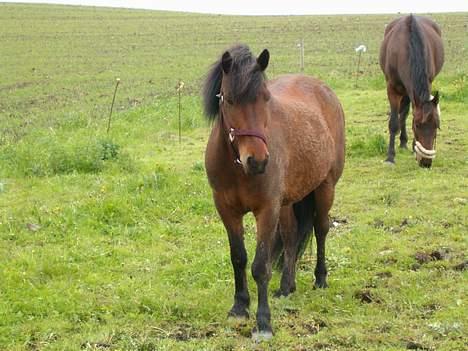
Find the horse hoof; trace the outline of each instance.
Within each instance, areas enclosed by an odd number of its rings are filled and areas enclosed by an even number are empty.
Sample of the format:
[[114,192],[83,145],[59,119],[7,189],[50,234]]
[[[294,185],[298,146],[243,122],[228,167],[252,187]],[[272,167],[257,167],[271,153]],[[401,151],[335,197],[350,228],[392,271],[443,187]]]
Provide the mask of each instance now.
[[315,282],[314,285],[314,289],[323,289],[328,288],[328,283],[327,285],[326,281],[322,281],[324,282]]
[[228,315],[227,319],[227,323],[230,325],[234,325],[245,324],[247,321],[248,323],[249,317],[247,316],[236,316]]
[[274,298],[277,298],[286,297],[290,294],[284,292],[280,289],[278,289],[278,291],[277,289],[273,295]]
[[247,310],[237,310],[231,309],[228,314],[228,319],[231,320],[239,321],[248,320],[249,318],[249,314]]
[[267,330],[265,331],[257,331],[257,329],[255,327],[254,330],[252,332],[252,340],[257,343],[259,343],[263,341],[268,341],[272,339],[273,335],[272,331]]
[[385,164],[389,166],[395,166],[395,162],[391,160],[388,160],[388,159],[384,161]]

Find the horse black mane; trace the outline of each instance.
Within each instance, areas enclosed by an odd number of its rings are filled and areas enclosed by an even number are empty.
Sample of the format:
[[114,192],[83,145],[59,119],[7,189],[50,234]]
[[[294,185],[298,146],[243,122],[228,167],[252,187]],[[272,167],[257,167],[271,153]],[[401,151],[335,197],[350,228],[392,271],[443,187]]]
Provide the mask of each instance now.
[[[254,101],[261,86],[266,79],[265,75],[258,65],[256,57],[252,54],[248,46],[243,44],[239,44],[228,49],[232,59],[232,64],[229,74],[230,80],[224,98],[234,104],[245,104]],[[219,115],[219,98],[215,96],[220,93],[221,85],[223,74],[221,56],[212,66],[207,74],[203,88],[203,101],[205,114],[208,120],[213,120]]]
[[411,79],[415,96],[419,99],[421,103],[428,101],[430,98],[426,60],[426,50],[420,29],[417,21],[417,17],[410,15],[408,20],[409,34],[409,51]]

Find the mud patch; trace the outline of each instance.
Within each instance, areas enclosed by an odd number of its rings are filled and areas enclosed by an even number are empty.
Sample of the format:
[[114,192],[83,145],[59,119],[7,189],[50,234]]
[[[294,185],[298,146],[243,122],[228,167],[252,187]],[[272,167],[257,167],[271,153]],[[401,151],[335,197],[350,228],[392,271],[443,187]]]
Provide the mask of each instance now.
[[[331,344],[320,342],[316,342],[318,343],[313,344],[313,346],[312,350],[328,350],[333,349],[333,345]],[[306,348],[305,350],[309,351],[311,349]]]
[[18,82],[16,83],[11,85],[7,85],[2,87],[0,87],[0,92],[5,91],[12,91],[22,89],[34,84],[34,82]]
[[414,256],[414,257],[418,264],[422,265],[428,263],[432,261],[438,261],[443,260],[448,258],[448,256],[449,250],[445,248],[443,249],[434,250],[430,252],[416,252]]
[[109,343],[103,342],[86,342],[82,344],[81,345],[81,349],[86,350],[106,350],[111,348],[113,346]]
[[399,225],[393,226],[389,226],[384,223],[383,219],[379,218],[374,218],[372,222],[370,224],[375,228],[382,229],[389,232],[394,233],[398,233],[405,229],[405,227],[410,226],[411,226],[410,219],[406,218],[402,219],[402,220]]
[[424,346],[421,344],[416,342],[410,341],[406,343],[406,349],[411,350],[429,350],[427,351],[434,350],[430,347]]
[[379,272],[375,274],[376,277],[380,279],[392,278],[391,277],[393,276],[391,272],[389,271],[381,271],[383,272]]
[[454,270],[459,271],[465,271],[468,267],[468,260],[465,260],[465,261],[458,264],[454,266],[453,267]]
[[179,341],[187,341],[193,339],[204,339],[214,337],[220,325],[209,325],[205,328],[196,328],[190,324],[184,323],[180,323],[175,326],[171,329],[166,329],[157,327],[153,327],[153,334],[156,338],[163,339],[173,339]]
[[423,319],[427,319],[431,318],[433,314],[437,311],[441,309],[441,307],[439,304],[433,303],[429,303],[422,306],[422,313],[421,318]]
[[365,290],[356,291],[354,295],[354,298],[358,300],[362,303],[366,303],[368,304],[373,303],[377,303],[378,304],[382,302],[380,298],[374,294],[371,290],[367,289],[363,289]]
[[348,219],[344,217],[340,218],[341,217],[333,217],[333,215],[330,219],[330,223],[333,228],[335,228],[348,224]]
[[327,323],[322,320],[308,319],[310,320],[298,320],[297,318],[293,318],[287,322],[287,326],[289,329],[291,334],[298,337],[304,337],[314,335],[318,333],[323,329],[327,327]]
[[295,337],[306,337],[310,336],[315,335],[328,326],[326,321],[319,318],[315,318],[308,316],[301,315],[297,309],[293,308],[286,308],[283,310],[287,313],[282,314],[281,320],[278,324],[279,328],[283,328],[288,330],[289,334]]

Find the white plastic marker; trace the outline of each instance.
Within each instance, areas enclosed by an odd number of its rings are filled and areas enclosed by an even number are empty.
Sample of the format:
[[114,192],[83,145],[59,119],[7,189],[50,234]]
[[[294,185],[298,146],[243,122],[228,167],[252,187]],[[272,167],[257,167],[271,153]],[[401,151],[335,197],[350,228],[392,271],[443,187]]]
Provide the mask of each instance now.
[[367,51],[367,49],[365,45],[362,44],[355,48],[355,52],[358,53],[359,53],[358,60],[357,68],[356,72],[355,87],[357,87],[357,79],[358,79],[361,57],[362,53]]

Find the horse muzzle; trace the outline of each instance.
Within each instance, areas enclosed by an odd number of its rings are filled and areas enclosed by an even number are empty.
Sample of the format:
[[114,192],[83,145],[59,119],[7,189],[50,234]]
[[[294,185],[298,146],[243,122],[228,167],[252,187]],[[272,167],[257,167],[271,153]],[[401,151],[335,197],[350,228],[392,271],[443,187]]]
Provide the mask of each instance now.
[[254,156],[249,156],[244,167],[245,170],[247,174],[252,175],[257,175],[262,174],[265,172],[269,157],[267,156],[262,160],[258,160],[253,157]]
[[414,146],[414,150],[416,155],[416,158],[419,163],[420,166],[423,167],[427,168],[431,167],[432,161],[436,156],[436,151],[435,149],[431,150],[425,149],[419,141],[416,141]]

